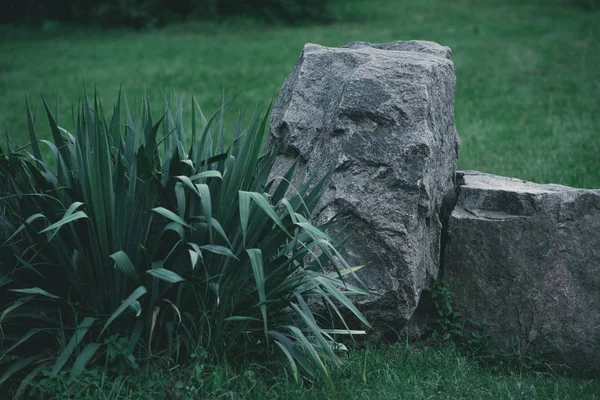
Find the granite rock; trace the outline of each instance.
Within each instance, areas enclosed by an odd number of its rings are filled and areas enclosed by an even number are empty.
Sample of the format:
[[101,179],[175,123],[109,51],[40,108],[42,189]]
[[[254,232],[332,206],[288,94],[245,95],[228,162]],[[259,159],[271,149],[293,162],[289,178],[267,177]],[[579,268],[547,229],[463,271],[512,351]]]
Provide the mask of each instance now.
[[344,218],[344,234],[350,235],[342,253],[352,265],[366,265],[358,276],[375,295],[358,300],[359,307],[382,335],[393,335],[403,330],[413,315],[423,290],[430,289],[439,272],[441,221],[445,208],[452,203],[459,141],[454,122],[455,76],[449,48],[430,42],[412,41],[375,44],[356,42],[337,49],[307,43],[292,72],[285,82],[272,112],[270,124],[271,132],[267,147],[280,146],[272,177],[281,177],[297,159],[298,163],[294,183],[299,186],[313,173],[319,175],[334,171],[316,213],[316,222],[324,222],[335,216]]
[[451,286],[457,308],[466,317],[485,323],[493,346],[501,350],[509,343],[516,344],[517,354],[537,356],[558,365],[563,365],[579,376],[598,376],[600,372],[600,190],[585,190],[556,185],[543,185],[471,171],[457,173],[460,187],[457,204],[450,217],[443,275],[443,281]]

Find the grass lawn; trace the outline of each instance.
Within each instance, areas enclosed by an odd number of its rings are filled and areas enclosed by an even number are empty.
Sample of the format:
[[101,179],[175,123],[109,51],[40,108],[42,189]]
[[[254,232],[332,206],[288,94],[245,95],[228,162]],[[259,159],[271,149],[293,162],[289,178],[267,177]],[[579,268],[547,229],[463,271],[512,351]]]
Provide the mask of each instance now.
[[40,107],[39,92],[43,93],[53,101],[57,90],[64,123],[69,128],[70,104],[80,98],[83,78],[90,88],[97,87],[105,100],[116,97],[120,84],[133,100],[146,89],[151,97],[161,99],[161,91],[172,87],[187,95],[187,112],[190,108],[189,94],[194,93],[205,110],[214,112],[224,97],[240,93],[240,103],[252,109],[257,104],[264,108],[274,98],[307,41],[336,47],[357,40],[384,42],[403,39],[432,40],[451,47],[457,76],[456,123],[462,142],[459,167],[521,178],[543,183],[550,182],[589,188],[600,186],[600,11],[589,12],[570,6],[569,0],[487,1],[460,0],[449,2],[441,0],[351,0],[340,3],[339,11],[345,22],[325,26],[293,27],[246,26],[233,23],[221,26],[177,26],[158,31],[138,33],[129,31],[87,32],[64,30],[36,33],[3,28],[0,37],[0,128],[21,144],[26,142],[25,93]]
[[[357,40],[376,42],[416,39],[431,40],[452,47],[457,79],[455,120],[462,142],[459,168],[472,169],[546,183],[559,183],[579,187],[600,188],[600,12],[575,8],[569,0],[529,1],[460,0],[339,0],[340,22],[323,26],[287,27],[242,23],[177,25],[154,31],[137,32],[120,30],[106,32],[55,27],[43,32],[0,26],[0,129],[20,145],[28,142],[25,99],[27,93],[42,119],[40,93],[44,93],[53,106],[57,94],[62,124],[71,130],[71,104],[81,98],[84,78],[89,88],[97,87],[106,108],[122,86],[132,104],[145,89],[155,104],[171,86],[185,95],[184,119],[189,121],[191,92],[209,114],[217,109],[223,99],[239,93],[240,105],[265,108],[276,95],[307,41],[336,47]],[[404,398],[465,399],[497,398],[502,399],[599,399],[600,381],[575,381],[531,372],[495,374],[462,357],[454,348],[438,349],[400,344],[387,349],[374,350],[364,357],[364,352],[352,351],[349,365],[332,376],[338,390],[335,395],[321,382],[297,384],[282,376],[265,378],[250,368],[242,372],[223,369],[170,366],[170,370],[154,370],[142,385],[127,377],[113,382],[92,373],[81,378],[84,385],[76,398],[160,398],[167,390],[180,399],[188,385],[192,398],[386,399]],[[39,123],[39,129],[46,129],[47,124]],[[180,388],[172,382],[181,380]]]
[[[345,400],[440,399],[515,399],[540,400],[557,399],[592,400],[600,398],[600,381],[578,381],[548,376],[538,373],[520,373],[517,368],[514,372],[498,374],[482,368],[465,358],[453,347],[436,348],[400,343],[384,349],[353,351],[346,365],[332,373],[335,391],[320,381],[295,383],[292,378],[284,375],[274,375],[252,366],[240,369],[206,367],[198,364],[189,367],[173,366],[170,370],[166,368],[156,369],[140,378],[129,376],[121,376],[115,380],[99,378],[93,371],[78,378],[76,383],[72,386],[74,398],[90,400],[121,399],[160,399],[165,398],[190,399],[270,399],[309,400],[326,399]],[[56,400],[65,398],[65,388],[55,384]]]

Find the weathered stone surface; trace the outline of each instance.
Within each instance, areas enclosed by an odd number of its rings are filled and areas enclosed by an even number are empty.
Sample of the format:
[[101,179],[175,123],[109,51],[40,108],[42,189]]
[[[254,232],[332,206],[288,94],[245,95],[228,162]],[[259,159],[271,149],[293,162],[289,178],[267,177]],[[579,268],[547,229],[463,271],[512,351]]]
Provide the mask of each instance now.
[[566,365],[579,375],[591,376],[600,374],[600,190],[585,190],[556,185],[543,185],[470,171],[456,174],[460,185],[457,205],[450,217],[443,275],[443,280],[451,286],[459,310],[466,316],[489,324],[488,330],[495,345],[502,348],[509,340],[517,340],[521,352],[532,354],[542,351],[549,360]]
[[283,176],[294,160],[299,159],[295,182],[299,184],[315,171],[323,172],[335,170],[318,209],[317,222],[323,222],[336,215],[347,218],[345,232],[351,235],[343,254],[352,265],[367,265],[359,275],[368,288],[379,296],[359,300],[360,308],[382,333],[400,332],[413,314],[423,290],[429,288],[438,274],[441,224],[440,218],[445,201],[454,195],[454,180],[459,142],[454,123],[454,103],[455,77],[449,48],[430,42],[414,41],[374,45],[362,42],[352,43],[342,48],[329,48],[308,43],[284,85],[272,112],[270,145],[281,144],[281,153],[274,168],[273,176]]

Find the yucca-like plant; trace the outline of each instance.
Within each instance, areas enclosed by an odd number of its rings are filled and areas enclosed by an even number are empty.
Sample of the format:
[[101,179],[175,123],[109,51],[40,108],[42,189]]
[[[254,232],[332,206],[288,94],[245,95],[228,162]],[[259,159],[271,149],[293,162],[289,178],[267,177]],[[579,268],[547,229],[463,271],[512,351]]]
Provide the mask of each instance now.
[[[0,384],[16,373],[51,368],[51,376],[65,371],[77,376],[90,363],[135,368],[139,362],[155,356],[178,362],[201,351],[215,361],[243,358],[275,362],[286,359],[297,380],[299,365],[305,373],[329,379],[327,366],[339,364],[337,334],[363,334],[346,326],[339,307],[344,308],[369,325],[347,297],[367,293],[344,282],[344,276],[357,270],[348,266],[322,228],[311,224],[311,215],[326,179],[310,180],[301,188],[290,188],[293,167],[281,178],[268,181],[275,154],[262,154],[268,116],[253,117],[247,129],[236,128],[234,142],[225,149],[223,116],[230,102],[207,121],[194,100],[190,133],[184,132],[180,98],[174,116],[166,100],[163,118],[154,123],[147,98],[143,100],[136,116],[132,117],[126,99],[122,108],[120,95],[111,117],[106,119],[97,97],[90,103],[87,93],[73,121],[74,133],[60,127],[44,101],[53,141],[37,139],[34,114],[27,105],[30,145],[15,150],[9,141],[0,150],[0,327],[0,366],[5,368]],[[309,304],[320,301],[323,312],[315,316]],[[45,160],[42,145],[49,149],[52,161]],[[286,198],[288,191],[297,194]]]

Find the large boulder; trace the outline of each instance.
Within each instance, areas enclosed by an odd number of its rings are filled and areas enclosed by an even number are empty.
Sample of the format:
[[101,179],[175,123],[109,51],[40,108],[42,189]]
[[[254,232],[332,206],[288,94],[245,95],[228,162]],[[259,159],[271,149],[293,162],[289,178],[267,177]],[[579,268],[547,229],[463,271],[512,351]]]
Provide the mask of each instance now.
[[452,289],[457,308],[467,317],[486,323],[493,344],[499,349],[516,340],[518,352],[523,355],[536,355],[571,368],[578,375],[591,376],[600,374],[600,190],[585,190],[556,185],[543,185],[471,171],[458,173],[459,187],[458,202],[449,220],[443,279]]
[[280,145],[281,152],[274,167],[272,176],[283,176],[292,163],[299,161],[294,182],[299,185],[315,172],[322,174],[333,171],[329,184],[317,209],[316,222],[324,222],[337,215],[344,218],[344,235],[351,234],[342,253],[352,265],[368,265],[358,275],[375,296],[358,300],[359,307],[382,334],[401,332],[413,315],[423,290],[429,289],[438,275],[440,250],[441,219],[445,204],[452,201],[459,140],[454,123],[455,76],[449,48],[431,42],[411,41],[375,45],[362,42],[353,43],[341,48],[330,48],[307,43],[292,72],[285,82],[272,112],[270,146]]

